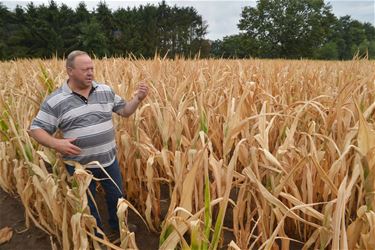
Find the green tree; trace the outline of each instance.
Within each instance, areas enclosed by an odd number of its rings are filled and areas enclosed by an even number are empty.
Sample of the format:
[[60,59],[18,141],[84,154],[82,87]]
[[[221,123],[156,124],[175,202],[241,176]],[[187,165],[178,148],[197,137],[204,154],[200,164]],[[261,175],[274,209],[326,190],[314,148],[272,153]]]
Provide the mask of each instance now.
[[[335,20],[335,24],[333,25],[330,34],[326,37],[325,45],[321,48],[328,49],[328,48],[332,49],[334,43],[337,50],[337,59],[346,60],[350,60],[356,55],[364,56],[368,53],[369,58],[374,58],[373,49],[372,45],[375,40],[375,28],[369,23],[362,23],[356,20],[354,20],[348,15]],[[319,55],[319,50],[318,53],[315,55]]]
[[334,42],[329,42],[325,44],[320,48],[316,51],[316,53],[315,58],[325,60],[330,60],[334,59],[334,60],[338,59],[338,53],[337,44]]
[[369,42],[368,49],[368,55],[370,59],[375,59],[375,40],[373,40]]
[[74,18],[66,18],[69,17],[75,17],[75,12],[65,4],[62,4],[59,9],[58,15],[58,19],[56,23],[57,25],[55,30],[59,33],[59,37],[62,41],[62,46],[58,54],[59,57],[66,55],[74,49],[77,43],[77,30],[78,25],[77,22],[75,22]]
[[193,7],[179,7],[175,6],[172,8],[163,1],[158,6],[157,16],[158,32],[159,44],[158,49],[160,54],[163,56],[167,53],[172,58],[176,55],[183,55],[188,57],[193,56],[199,52],[204,51],[204,54],[207,55],[206,51],[209,44],[205,40],[204,38],[207,32],[207,25]]
[[245,7],[242,12],[241,18],[238,27],[250,37],[259,43],[261,56],[275,58],[287,58],[312,57],[315,49],[319,48],[322,44],[334,20],[334,16],[331,12],[331,6],[325,4],[323,0],[258,0],[256,7]]
[[47,47],[47,41],[43,35],[43,29],[45,28],[45,24],[40,20],[38,18],[38,9],[32,2],[27,5],[25,11],[22,7],[18,6],[15,8],[14,31],[10,36],[8,40],[8,45],[13,52],[12,57],[44,57],[43,48]]
[[89,22],[90,18],[91,15],[89,11],[87,10],[86,5],[84,2],[80,2],[76,8],[73,19],[76,23],[80,23]]
[[113,12],[104,2],[100,2],[92,12],[88,11],[84,2],[80,2],[74,11],[65,4],[57,5],[55,1],[50,1],[48,5],[35,5],[31,2],[25,8],[18,6],[13,12],[9,11],[0,3],[0,59],[7,59],[17,57],[36,57],[49,58],[55,55],[61,57],[76,49],[86,50],[99,57],[104,56],[122,56],[130,53],[148,58],[153,56],[157,50],[163,57],[166,53],[170,58],[176,55],[193,56],[198,53],[202,56],[208,56],[211,44],[205,38],[207,26],[195,9],[191,7],[169,7],[164,0],[158,6],[148,5],[135,8],[120,9]]
[[158,5],[157,18],[157,22],[159,27],[158,32],[158,39],[159,37],[158,46],[158,52],[159,52],[161,56],[163,56],[170,52],[171,46],[173,47],[171,36],[171,31],[173,27],[174,24],[172,18],[172,12],[171,8],[167,5],[165,1],[163,1]]
[[363,27],[365,31],[366,36],[369,41],[371,41],[375,40],[375,27],[370,23],[367,22],[363,24]]
[[[112,12],[108,7],[105,2],[99,2],[99,3],[96,8],[94,15],[95,19],[93,22],[97,22],[101,25],[103,33],[106,38],[106,46],[114,43],[114,33],[116,29],[113,19]],[[107,52],[106,53],[109,57],[112,53],[112,48],[113,47],[109,46],[102,49],[102,50]],[[105,44],[100,44],[103,45]]]
[[79,44],[78,48],[87,52],[97,57],[102,57],[108,55],[109,51],[108,50],[108,40],[103,29],[102,25],[97,21],[95,17],[92,17],[89,23],[82,23],[80,29]]
[[2,59],[6,59],[9,57],[9,53],[7,37],[8,37],[11,31],[11,27],[10,26],[9,21],[12,17],[12,13],[0,2],[0,60]]
[[255,40],[245,34],[239,34],[237,35],[227,36],[223,38],[223,41],[217,40],[212,45],[213,50],[212,55],[216,57],[229,58],[246,58],[255,57],[259,56],[258,46],[259,46]]
[[157,11],[157,7],[149,4],[145,6],[141,5],[138,9],[137,14],[137,22],[138,26],[137,38],[139,40],[138,47],[142,49],[136,50],[138,53],[147,58],[154,56],[156,49],[158,45],[158,36]]

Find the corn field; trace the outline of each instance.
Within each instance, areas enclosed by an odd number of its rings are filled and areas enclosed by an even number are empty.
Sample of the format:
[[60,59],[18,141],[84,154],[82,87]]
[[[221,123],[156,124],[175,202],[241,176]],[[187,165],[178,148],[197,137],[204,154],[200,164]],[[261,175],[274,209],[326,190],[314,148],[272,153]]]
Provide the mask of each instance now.
[[[114,116],[118,154],[126,195],[118,204],[121,238],[120,247],[95,236],[96,221],[88,211],[86,190],[92,177],[83,167],[76,163],[76,172],[72,178],[67,174],[60,156],[40,145],[28,136],[27,130],[43,99],[66,80],[64,60],[19,60],[0,63],[0,137],[0,187],[10,193],[19,195],[25,208],[27,226],[34,224],[52,236],[52,249],[81,249],[98,248],[100,243],[111,249],[137,249],[134,232],[128,230],[128,210],[133,209],[143,218],[149,229],[160,236],[158,249],[287,249],[296,244],[303,249],[375,249],[375,118],[375,62],[357,59],[345,62],[266,60],[169,60],[156,58],[151,60],[117,59],[94,60],[96,81],[106,83],[126,99],[131,99],[139,81],[145,80],[149,85],[150,93],[134,115],[127,119]],[[162,197],[167,197],[168,210],[164,215],[161,211]],[[230,234],[231,241],[226,243],[223,236]]]

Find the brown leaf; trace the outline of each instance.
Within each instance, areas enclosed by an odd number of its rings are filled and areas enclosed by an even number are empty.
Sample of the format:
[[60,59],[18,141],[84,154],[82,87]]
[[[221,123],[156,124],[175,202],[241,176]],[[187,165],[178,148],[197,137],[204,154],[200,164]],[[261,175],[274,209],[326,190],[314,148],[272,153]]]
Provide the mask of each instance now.
[[0,245],[7,242],[12,238],[13,232],[12,228],[8,227],[5,227],[0,230]]

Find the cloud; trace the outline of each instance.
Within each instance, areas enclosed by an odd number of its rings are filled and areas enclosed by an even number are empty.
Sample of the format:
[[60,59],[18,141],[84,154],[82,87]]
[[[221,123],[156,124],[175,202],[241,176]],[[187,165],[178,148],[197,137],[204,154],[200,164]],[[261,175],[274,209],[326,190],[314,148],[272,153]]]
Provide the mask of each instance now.
[[332,7],[332,12],[338,17],[344,16],[349,14],[352,18],[362,22],[369,22],[375,25],[375,2],[366,0],[362,1],[348,1],[340,0],[342,1],[335,0],[337,1],[327,1],[325,2],[329,2]]
[[168,3],[175,4],[179,6],[193,6],[208,24],[208,38],[212,40],[219,39],[227,35],[238,34],[239,32],[237,25],[239,22],[241,13],[244,6],[249,6],[249,1],[245,2],[246,1],[168,1]]

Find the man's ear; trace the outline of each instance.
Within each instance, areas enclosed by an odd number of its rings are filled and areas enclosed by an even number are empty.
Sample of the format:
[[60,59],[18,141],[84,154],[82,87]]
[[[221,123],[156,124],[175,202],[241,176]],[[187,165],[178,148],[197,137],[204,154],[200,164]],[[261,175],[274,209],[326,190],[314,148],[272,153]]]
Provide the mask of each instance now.
[[73,68],[69,67],[67,69],[67,73],[70,77],[72,74],[72,72]]

